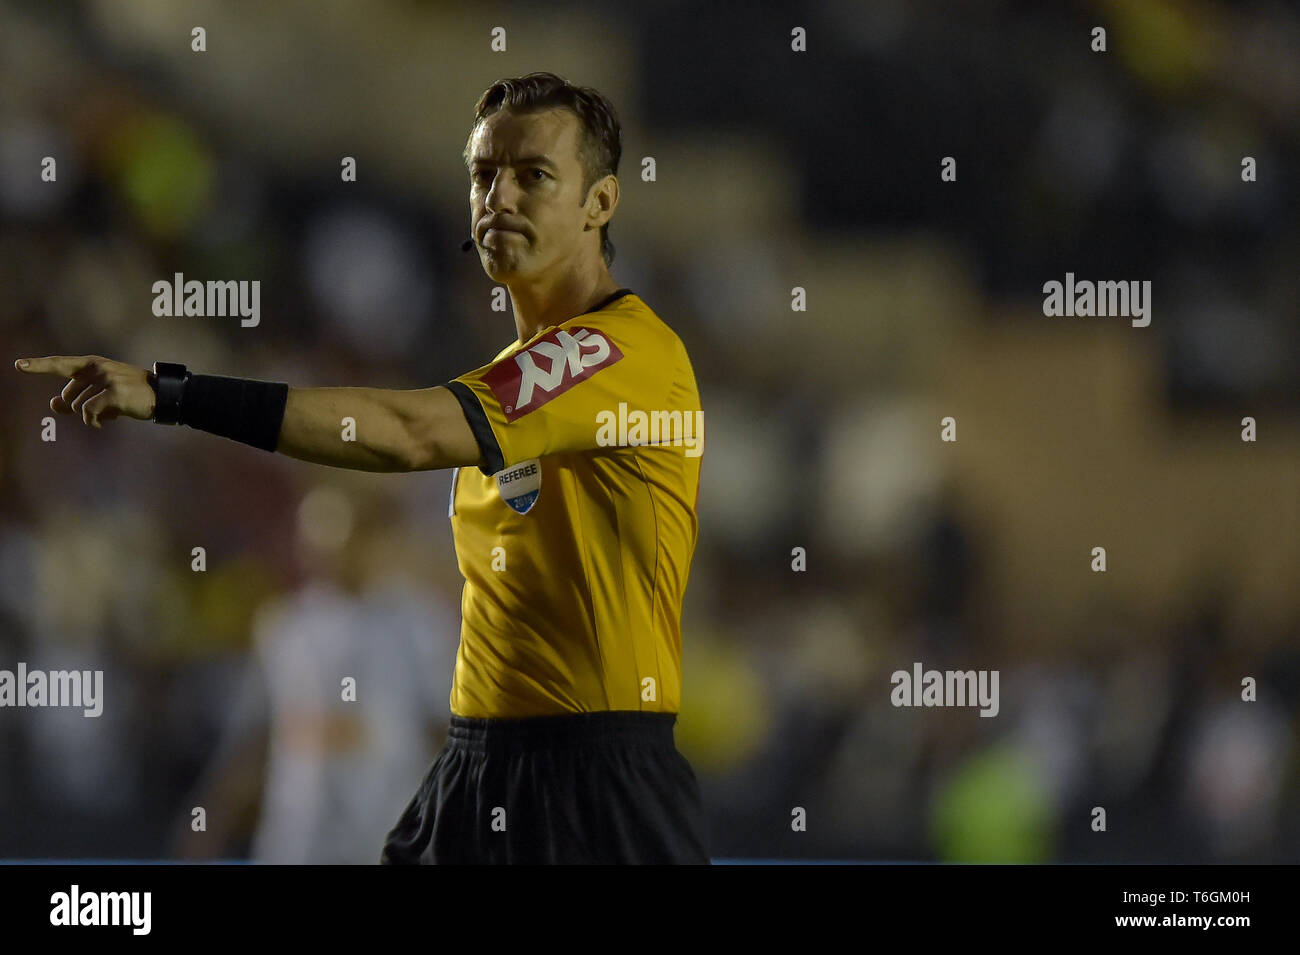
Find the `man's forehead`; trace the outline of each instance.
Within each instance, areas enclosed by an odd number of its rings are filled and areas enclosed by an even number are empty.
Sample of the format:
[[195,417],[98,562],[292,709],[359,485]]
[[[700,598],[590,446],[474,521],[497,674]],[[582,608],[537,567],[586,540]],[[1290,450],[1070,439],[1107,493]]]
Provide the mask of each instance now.
[[519,114],[504,110],[494,113],[479,124],[473,136],[470,152],[470,161],[514,162],[523,157],[546,157],[556,164],[561,164],[575,159],[573,140],[576,130],[577,117],[568,111],[556,109],[533,113]]

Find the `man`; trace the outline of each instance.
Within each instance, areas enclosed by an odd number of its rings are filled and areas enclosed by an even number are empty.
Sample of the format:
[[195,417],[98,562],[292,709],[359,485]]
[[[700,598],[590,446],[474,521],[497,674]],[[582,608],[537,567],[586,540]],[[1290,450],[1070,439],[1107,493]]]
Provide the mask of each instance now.
[[[321,535],[312,518],[343,492],[325,485],[310,492],[298,514],[294,547],[304,576],[298,588],[259,605],[252,621],[252,649],[237,691],[230,696],[221,742],[182,806],[207,808],[207,831],[193,832],[188,809],[176,815],[173,846],[185,858],[228,858],[247,837],[249,857],[255,862],[277,864],[362,864],[373,861],[397,811],[415,788],[449,727],[447,708],[458,640],[459,600],[426,582],[412,580],[409,568],[392,566],[398,555],[380,558],[378,548],[402,536],[403,509],[367,508],[352,515],[353,502],[337,500],[335,533]],[[358,692],[354,700],[340,692],[340,675],[354,676]]]
[[[672,740],[680,699],[680,612],[696,538],[703,419],[693,370],[680,339],[633,293],[612,280],[607,227],[618,203],[621,131],[612,105],[594,89],[574,87],[550,73],[535,73],[494,83],[479,99],[465,157],[469,172],[472,234],[485,272],[510,291],[517,338],[486,365],[435,388],[407,391],[360,388],[290,388],[287,384],[193,375],[179,365],[157,365],[155,373],[95,356],[31,359],[24,370],[72,378],[50,406],[96,427],[118,415],[184,424],[310,462],[378,472],[454,468],[449,513],[465,588],[447,744],[387,838],[383,863],[707,862],[697,780]],[[355,419],[355,441],[341,440],[343,417]]]

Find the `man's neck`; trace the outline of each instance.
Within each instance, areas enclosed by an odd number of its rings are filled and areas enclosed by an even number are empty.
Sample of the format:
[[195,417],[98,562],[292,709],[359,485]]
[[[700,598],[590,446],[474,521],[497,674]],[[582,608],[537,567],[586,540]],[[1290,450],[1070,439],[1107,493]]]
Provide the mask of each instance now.
[[509,287],[519,343],[523,343],[545,328],[553,326],[591,310],[620,287],[606,269],[594,277],[571,277],[557,285],[548,286],[526,285]]

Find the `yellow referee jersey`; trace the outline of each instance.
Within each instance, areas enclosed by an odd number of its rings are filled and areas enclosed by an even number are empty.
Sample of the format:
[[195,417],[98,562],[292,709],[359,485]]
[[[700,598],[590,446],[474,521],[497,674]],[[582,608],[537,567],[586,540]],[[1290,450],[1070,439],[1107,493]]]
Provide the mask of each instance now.
[[524,343],[513,342],[490,363],[445,384],[459,399],[487,463],[453,471],[449,510],[459,568],[464,577],[461,635],[450,702],[453,715],[510,718],[603,710],[680,711],[680,614],[697,536],[697,502],[703,446],[703,416],[693,369],[681,340],[635,293],[621,288],[591,311],[544,329]]

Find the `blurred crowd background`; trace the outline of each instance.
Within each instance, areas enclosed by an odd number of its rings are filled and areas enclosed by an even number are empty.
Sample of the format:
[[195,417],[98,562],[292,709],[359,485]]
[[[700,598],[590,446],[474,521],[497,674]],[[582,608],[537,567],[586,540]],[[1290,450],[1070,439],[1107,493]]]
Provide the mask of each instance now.
[[[610,95],[623,121],[622,201],[610,228],[616,281],[641,295],[688,344],[708,418],[699,539],[683,620],[684,700],[676,738],[701,779],[715,858],[1123,862],[1300,861],[1300,396],[1297,391],[1300,234],[1300,12],[1285,2],[924,2],[465,4],[410,2],[260,4],[12,0],[0,8],[0,321],[7,356],[95,353],[140,365],[182,360],[194,371],[320,385],[427,388],[484,363],[515,336],[475,256],[458,251],[470,223],[462,152],[477,96],[497,78],[545,68]],[[104,711],[0,709],[0,858],[204,858],[371,863],[444,739],[461,589],[446,514],[449,473],[367,474],[318,467],[193,431],[120,421],[99,432],[57,415],[57,442],[40,439],[58,381],[0,373],[0,667],[103,669]],[[196,279],[260,280],[262,320],[154,317],[152,284],[178,272]],[[1152,322],[1044,317],[1042,284],[1077,278],[1152,281]],[[891,672],[925,668],[1000,671],[1000,710],[893,707]],[[357,677],[358,702],[340,702],[338,673]],[[941,157],[957,159],[957,182],[940,182]],[[342,157],[356,158],[358,181],[340,181]],[[790,51],[793,27],[807,29],[807,53]],[[57,182],[40,181],[44,156],[57,158]],[[791,312],[792,287],[807,289],[807,311]],[[1107,28],[1107,52],[1092,51],[1092,27]],[[207,52],[191,51],[192,27],[205,27]],[[496,26],[506,28],[507,52],[489,51]],[[944,417],[956,419],[957,441],[939,441]],[[644,156],[656,158],[657,181],[641,181]],[[1244,156],[1257,160],[1257,181],[1241,181]],[[1092,572],[1093,547],[1106,548],[1106,572]]]

